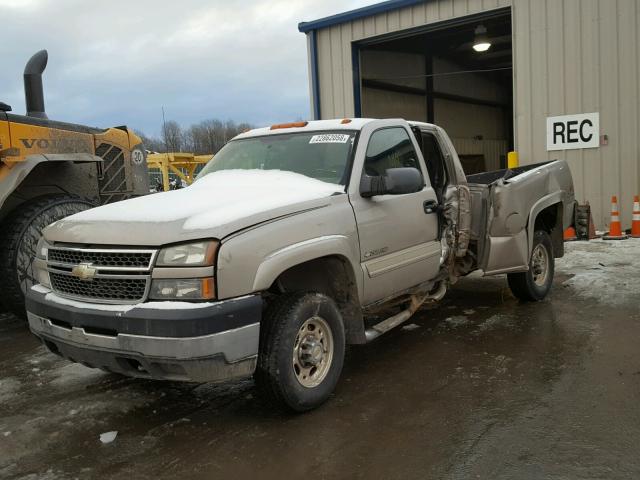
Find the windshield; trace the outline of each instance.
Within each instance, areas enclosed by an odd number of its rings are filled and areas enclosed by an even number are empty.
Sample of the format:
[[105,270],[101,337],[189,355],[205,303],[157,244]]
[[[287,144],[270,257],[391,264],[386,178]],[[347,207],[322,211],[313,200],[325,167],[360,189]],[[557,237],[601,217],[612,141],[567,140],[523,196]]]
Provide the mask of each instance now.
[[279,170],[292,172],[330,183],[345,185],[348,179],[349,161],[356,133],[352,131],[333,131],[316,132],[269,135],[231,141],[221,149],[203,169],[198,176],[198,179],[210,173],[223,170]]

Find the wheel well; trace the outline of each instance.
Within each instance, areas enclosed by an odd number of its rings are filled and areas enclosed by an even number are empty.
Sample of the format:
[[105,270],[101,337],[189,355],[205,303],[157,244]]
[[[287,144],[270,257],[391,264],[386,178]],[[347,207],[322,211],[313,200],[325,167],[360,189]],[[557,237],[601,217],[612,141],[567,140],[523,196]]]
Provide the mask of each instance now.
[[342,314],[345,325],[346,338],[348,343],[365,343],[364,327],[355,274],[348,260],[339,256],[328,256],[305,262],[301,264],[291,267],[278,276],[269,291],[276,293],[303,291],[310,291],[322,293],[333,299],[337,304]]
[[534,227],[534,231],[541,230],[548,232],[551,238],[555,257],[560,259],[564,254],[563,225],[563,207],[561,202],[549,206],[540,211],[535,218]]
[[0,220],[15,210],[22,204],[37,197],[50,194],[66,194],[78,197],[99,205],[99,194],[97,174],[97,168],[95,163],[74,163],[70,161],[57,161],[53,162],[42,162],[35,166],[6,199],[0,210]]

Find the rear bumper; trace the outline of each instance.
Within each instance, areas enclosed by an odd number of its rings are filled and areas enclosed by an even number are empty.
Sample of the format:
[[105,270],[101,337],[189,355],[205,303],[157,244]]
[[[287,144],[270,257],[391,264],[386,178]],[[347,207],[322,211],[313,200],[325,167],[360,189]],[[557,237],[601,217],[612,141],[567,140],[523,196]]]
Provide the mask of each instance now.
[[40,288],[36,291],[32,290],[27,294],[27,314],[31,330],[53,352],[73,361],[92,367],[136,377],[198,382],[219,381],[253,374],[257,358],[262,301],[259,296],[251,296],[189,308],[179,302],[165,305],[176,308],[151,308],[147,305],[133,306],[109,306],[64,300]]

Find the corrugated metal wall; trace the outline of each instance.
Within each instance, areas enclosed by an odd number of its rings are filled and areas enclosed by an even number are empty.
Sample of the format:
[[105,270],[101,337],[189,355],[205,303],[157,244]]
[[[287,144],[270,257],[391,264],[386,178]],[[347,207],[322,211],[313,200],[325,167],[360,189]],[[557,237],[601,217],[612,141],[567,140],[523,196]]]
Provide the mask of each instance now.
[[325,28],[317,31],[318,53],[318,70],[320,89],[321,118],[349,117],[354,115],[351,43],[365,38],[436,22],[483,11],[511,5],[511,0],[428,0],[424,3]]
[[[424,4],[404,8],[318,30],[318,68],[322,118],[348,117],[354,115],[351,43],[361,39],[497,8],[512,5],[514,40],[514,64],[515,142],[522,164],[557,158],[567,159],[572,169],[578,200],[591,202],[597,227],[604,228],[608,225],[609,199],[614,193],[620,197],[623,225],[629,227],[633,195],[640,192],[640,47],[640,0],[426,0]],[[609,144],[601,148],[555,152],[546,152],[546,116],[587,112],[600,112],[601,134],[608,134]]]
[[[640,119],[640,78],[640,0],[514,0],[513,16],[515,74],[516,144],[523,162],[560,158],[568,161],[572,170],[578,201],[590,201],[596,224],[603,229],[609,224],[610,197],[615,194],[619,196],[623,224],[627,229],[630,225],[633,195],[640,190]],[[551,152],[546,151],[546,116],[600,111],[600,133],[608,135],[609,144],[600,148]]]

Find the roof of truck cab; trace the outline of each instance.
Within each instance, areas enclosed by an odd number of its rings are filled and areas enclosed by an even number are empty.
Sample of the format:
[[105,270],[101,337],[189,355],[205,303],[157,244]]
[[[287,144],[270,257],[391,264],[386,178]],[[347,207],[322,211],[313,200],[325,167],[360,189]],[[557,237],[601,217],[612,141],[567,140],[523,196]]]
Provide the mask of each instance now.
[[342,123],[346,119],[340,118],[341,119],[324,120],[310,121],[303,127],[280,128],[272,129],[272,126],[261,128],[253,129],[236,136],[235,139],[238,139],[277,134],[302,132],[325,131],[336,131],[343,130],[347,131],[360,130],[367,124],[377,120],[376,119],[358,118],[347,119],[349,123]]
[[420,127],[424,128],[425,127],[429,127],[433,128],[437,127],[435,124],[423,122],[415,121],[407,121],[408,124],[413,127]]

